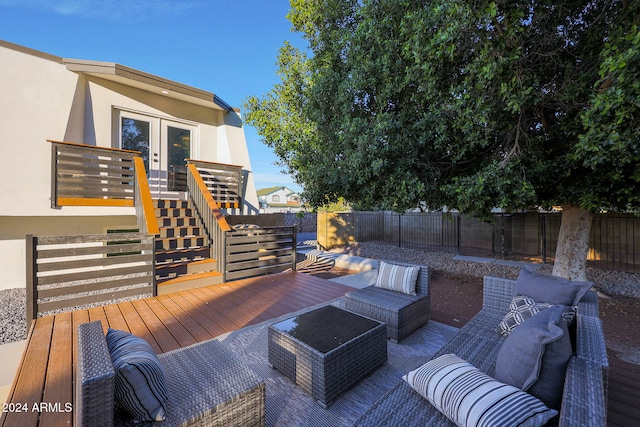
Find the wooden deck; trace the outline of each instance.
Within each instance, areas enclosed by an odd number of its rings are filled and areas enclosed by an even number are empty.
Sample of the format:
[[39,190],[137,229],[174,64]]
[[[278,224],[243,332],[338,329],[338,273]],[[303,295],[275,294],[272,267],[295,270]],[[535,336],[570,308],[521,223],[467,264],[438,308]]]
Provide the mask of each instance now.
[[[77,324],[102,319],[104,327],[128,330],[147,339],[156,352],[161,353],[213,338],[222,334],[338,298],[353,288],[302,273],[290,272],[238,281],[86,310],[39,318],[31,328],[22,362],[7,401],[14,405],[6,408],[0,419],[0,426],[60,426],[73,424],[73,402],[73,343],[76,338]],[[624,362],[610,355],[610,367],[607,421],[609,426],[640,426],[640,366]],[[462,325],[442,313],[434,312],[433,320],[459,327]],[[49,405],[40,407],[42,401]]]
[[38,318],[31,328],[23,358],[8,398],[9,405],[0,420],[0,426],[60,426],[73,424],[73,390],[74,363],[73,344],[77,338],[77,324],[100,319],[104,327],[127,330],[146,339],[158,354],[213,338],[219,335],[341,297],[352,288],[302,273],[287,272],[186,291],[79,311]]
[[613,427],[640,426],[640,365],[625,362],[610,354],[609,361],[610,366],[608,388],[607,426]]

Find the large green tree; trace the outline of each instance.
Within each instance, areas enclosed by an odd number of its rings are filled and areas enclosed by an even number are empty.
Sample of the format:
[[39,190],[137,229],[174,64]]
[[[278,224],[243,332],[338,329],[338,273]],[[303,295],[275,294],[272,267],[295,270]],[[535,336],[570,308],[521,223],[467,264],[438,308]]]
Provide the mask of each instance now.
[[640,85],[640,13],[636,2],[617,0],[482,1],[348,0],[291,0],[290,20],[309,42],[309,55],[285,45],[279,59],[282,82],[263,98],[249,98],[247,122],[255,127],[305,189],[305,195],[315,206],[340,196],[361,207],[401,210],[422,206],[436,209],[445,206],[486,219],[494,206],[512,209],[559,206],[564,210],[553,274],[575,279],[585,279],[589,231],[593,214],[601,209],[628,210],[640,207],[640,138],[638,130]]

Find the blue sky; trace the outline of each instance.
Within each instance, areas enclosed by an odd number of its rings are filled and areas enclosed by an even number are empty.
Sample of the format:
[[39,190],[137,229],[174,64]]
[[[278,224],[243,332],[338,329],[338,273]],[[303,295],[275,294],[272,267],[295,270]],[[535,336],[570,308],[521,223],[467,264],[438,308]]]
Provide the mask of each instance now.
[[[0,39],[62,57],[113,62],[213,92],[230,105],[240,108],[248,96],[266,94],[278,81],[276,74],[276,59],[278,50],[286,40],[303,49],[307,43],[296,33],[292,33],[286,16],[290,7],[288,0],[190,0],[182,1],[160,0],[0,0]],[[276,158],[271,149],[262,143],[254,128],[244,126],[257,188],[281,185],[300,191],[300,187],[288,176],[280,173],[281,167],[274,165]]]

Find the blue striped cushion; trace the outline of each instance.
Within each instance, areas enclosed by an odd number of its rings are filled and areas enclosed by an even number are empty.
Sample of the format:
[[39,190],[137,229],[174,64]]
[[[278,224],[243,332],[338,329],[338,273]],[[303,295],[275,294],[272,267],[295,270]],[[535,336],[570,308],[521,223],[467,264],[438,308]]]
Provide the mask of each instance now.
[[388,289],[412,295],[416,295],[415,289],[417,278],[420,268],[419,266],[413,267],[405,266],[401,266],[384,262],[380,262],[379,270],[375,285],[377,287]]
[[116,375],[115,380],[115,401],[137,421],[163,421],[165,417],[168,394],[163,370],[153,350],[145,340],[125,331],[109,329],[106,338],[107,344]]
[[542,402],[529,394],[514,387],[497,381],[454,354],[447,354],[430,361],[403,377],[411,387],[424,397],[440,411],[458,426],[542,426],[557,414],[555,410],[547,408]]

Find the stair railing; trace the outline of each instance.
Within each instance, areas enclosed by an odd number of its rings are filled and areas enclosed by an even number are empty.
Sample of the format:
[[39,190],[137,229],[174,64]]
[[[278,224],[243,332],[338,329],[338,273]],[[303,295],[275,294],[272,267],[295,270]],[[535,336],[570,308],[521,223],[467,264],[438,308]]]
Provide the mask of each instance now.
[[159,235],[159,228],[151,194],[147,178],[143,160],[140,156],[133,157],[135,174],[135,202],[137,222],[140,232],[147,233],[153,235]]
[[226,246],[225,242],[226,232],[231,230],[231,229],[218,205],[206,185],[195,164],[191,163],[187,165],[187,184],[189,191],[189,197],[203,225],[205,234],[211,249],[211,257],[217,260],[219,268],[224,275],[226,263]]
[[211,193],[219,208],[226,209],[235,209],[239,212],[242,208],[243,178],[243,171],[241,166],[198,160],[190,159],[186,159],[187,164],[192,164],[196,166],[200,175],[208,190]]

